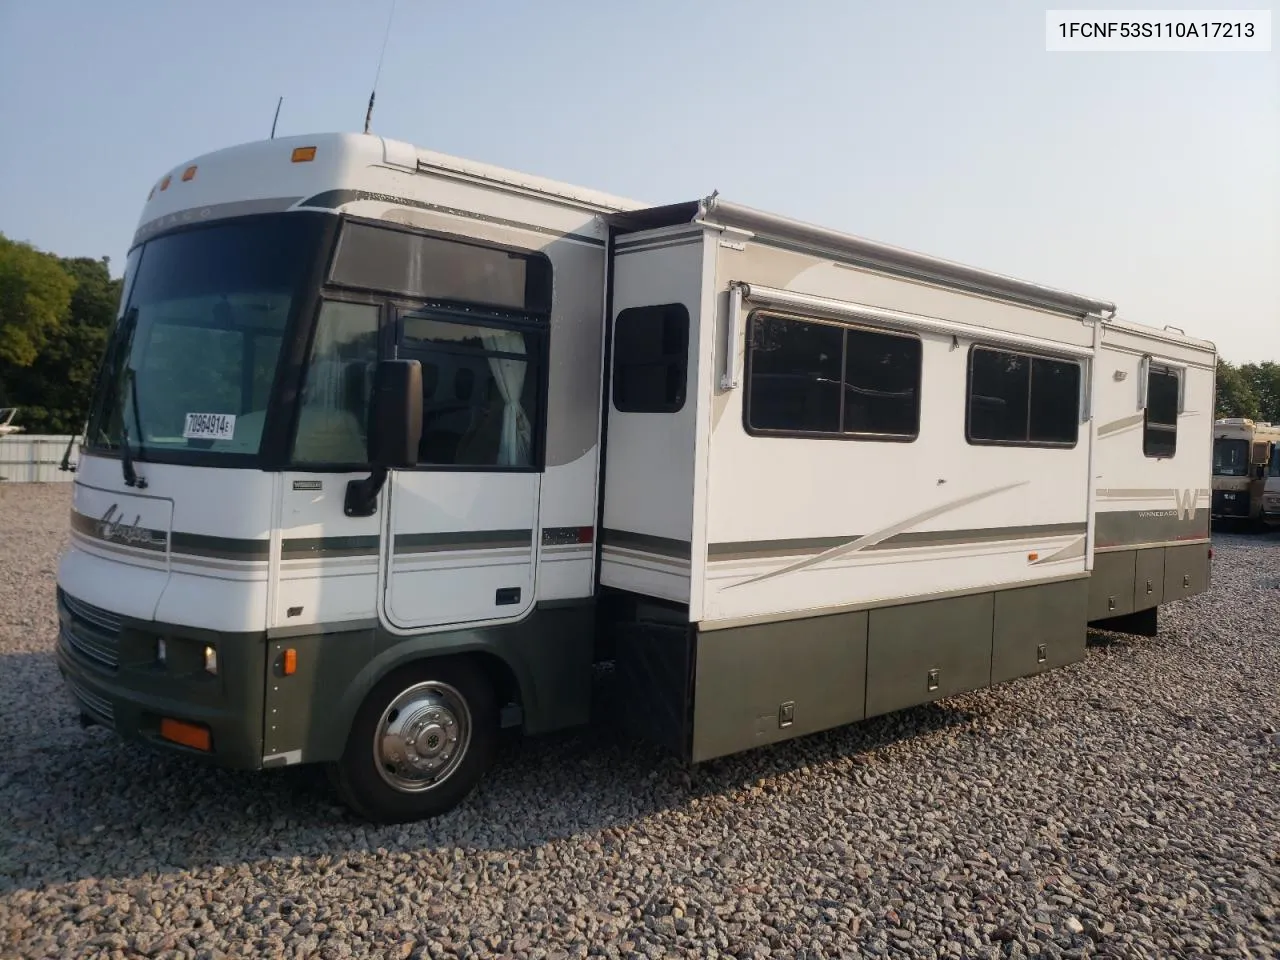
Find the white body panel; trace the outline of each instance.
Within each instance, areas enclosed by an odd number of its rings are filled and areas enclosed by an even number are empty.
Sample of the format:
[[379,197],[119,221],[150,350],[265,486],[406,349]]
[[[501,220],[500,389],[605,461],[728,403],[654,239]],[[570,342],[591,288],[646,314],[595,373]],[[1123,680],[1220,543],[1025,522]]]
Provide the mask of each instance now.
[[[137,463],[138,471],[147,478],[148,488],[138,493],[124,485],[119,460],[82,455],[74,484],[71,544],[64,555],[58,575],[59,584],[80,600],[129,617],[231,632],[263,630],[267,625],[268,594],[275,554],[271,552],[274,491],[273,477],[262,472]],[[102,518],[107,516],[149,533],[147,547],[129,545],[141,534],[117,527],[103,530]]]
[[[970,445],[965,436],[965,395],[971,337],[922,331],[920,433],[913,442],[750,436],[744,427],[745,378],[733,390],[717,390],[711,402],[706,535],[697,549],[707,558],[704,601],[697,618],[705,624],[879,603],[959,590],[1010,586],[1084,572],[1089,430],[1082,424],[1077,443],[1070,449]],[[884,308],[928,325],[935,321],[975,327],[1037,339],[1041,353],[1071,358],[1089,344],[1090,329],[1078,321],[969,294],[881,276],[748,242],[744,251],[721,246],[716,284],[721,292],[732,282],[745,282],[838,301],[858,327],[878,329],[868,308]],[[748,303],[734,344],[737,372],[743,374]],[[718,327],[725,329],[728,299],[725,294]],[[811,541],[793,548],[787,541]]]
[[[1209,510],[1212,431],[1215,396],[1216,354],[1211,344],[1136,325],[1111,323],[1104,325],[1097,369],[1095,424],[1098,436],[1094,468],[1095,506],[1103,536],[1095,541],[1094,549],[1101,552],[1207,539],[1206,534],[1165,536],[1152,521],[1162,517],[1191,519],[1197,512]],[[1175,454],[1169,459],[1144,455],[1143,387],[1142,370],[1144,357],[1179,370],[1184,381],[1182,408],[1178,415]]]
[[603,585],[684,603],[689,601],[691,562],[689,547],[693,533],[697,426],[706,404],[698,390],[699,336],[702,293],[703,231],[686,227],[629,236],[615,254],[612,321],[627,309],[680,303],[689,313],[688,364],[683,407],[672,413],[621,412],[610,398],[600,580]]

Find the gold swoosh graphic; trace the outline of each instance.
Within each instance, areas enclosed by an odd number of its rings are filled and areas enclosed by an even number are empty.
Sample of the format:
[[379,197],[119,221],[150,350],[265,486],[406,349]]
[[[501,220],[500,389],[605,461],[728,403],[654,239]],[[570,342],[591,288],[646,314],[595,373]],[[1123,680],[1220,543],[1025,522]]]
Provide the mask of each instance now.
[[824,561],[856,552],[880,542],[915,525],[950,511],[1027,484],[1031,481],[1024,480],[1001,486],[943,503],[876,532],[862,536],[818,554],[778,569],[726,586],[725,590],[756,583],[815,565]]

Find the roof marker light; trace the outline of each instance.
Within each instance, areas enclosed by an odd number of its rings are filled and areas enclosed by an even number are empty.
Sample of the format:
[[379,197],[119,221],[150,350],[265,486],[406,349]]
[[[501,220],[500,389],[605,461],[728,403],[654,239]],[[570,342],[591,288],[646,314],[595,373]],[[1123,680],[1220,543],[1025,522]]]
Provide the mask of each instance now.
[[171,179],[170,175],[166,175],[161,182],[160,186],[160,190],[162,191],[166,190],[170,183]]
[[182,175],[182,181],[186,182],[194,179],[197,170],[197,166],[193,165],[186,168]]
[[314,159],[316,152],[316,146],[308,146],[304,147],[297,147],[292,152],[291,161],[295,163],[302,162],[308,162]]

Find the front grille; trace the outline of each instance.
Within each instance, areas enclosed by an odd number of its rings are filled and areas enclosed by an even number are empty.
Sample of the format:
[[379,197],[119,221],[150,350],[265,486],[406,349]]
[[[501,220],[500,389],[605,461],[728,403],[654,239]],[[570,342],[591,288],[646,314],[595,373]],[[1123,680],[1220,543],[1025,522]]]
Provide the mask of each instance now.
[[1235,516],[1248,517],[1250,510],[1250,496],[1248,491],[1224,491],[1220,490],[1213,492],[1212,511],[1215,516]]
[[121,627],[121,618],[115,614],[79,600],[63,592],[62,598],[65,605],[75,618],[85,621],[100,630],[113,634],[118,632]]
[[80,632],[73,626],[69,629],[64,627],[60,632],[61,637],[67,646],[81,655],[92,660],[102,666],[115,670],[118,666],[118,654],[114,643]]
[[83,710],[108,725],[114,725],[114,710],[110,702],[104,698],[89,691],[74,681],[68,678],[66,682],[69,689]]
[[117,669],[119,661],[118,650],[121,621],[118,616],[62,593],[62,600],[70,616],[69,621],[60,628],[60,638],[68,648],[98,665],[111,670]]

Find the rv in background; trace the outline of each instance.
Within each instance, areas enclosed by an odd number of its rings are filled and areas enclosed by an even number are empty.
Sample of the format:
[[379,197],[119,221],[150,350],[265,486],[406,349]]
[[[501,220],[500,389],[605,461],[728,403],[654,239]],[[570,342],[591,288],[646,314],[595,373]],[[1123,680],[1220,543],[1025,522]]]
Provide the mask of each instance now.
[[1268,526],[1280,525],[1280,442],[1273,445],[1263,496],[1263,505],[1261,515],[1263,523]]
[[1114,304],[884,245],[711,197],[655,207],[370,136],[326,135],[255,142],[198,157],[165,172],[149,194],[127,260],[122,301],[98,382],[74,485],[70,545],[58,569],[59,665],[83,718],[136,741],[243,769],[324,763],[343,801],[374,820],[435,816],[459,804],[486,771],[501,727],[537,734],[588,722],[594,663],[614,661],[617,713],[625,728],[695,763],[1064,666],[1084,658],[1088,623],[1150,634],[1161,605],[1208,589],[1213,344],[1116,319]]
[[1264,496],[1268,473],[1280,441],[1280,427],[1266,422],[1256,422],[1247,418],[1224,418],[1215,421],[1213,435],[1213,484],[1212,519],[1256,523],[1262,520],[1266,508]]

